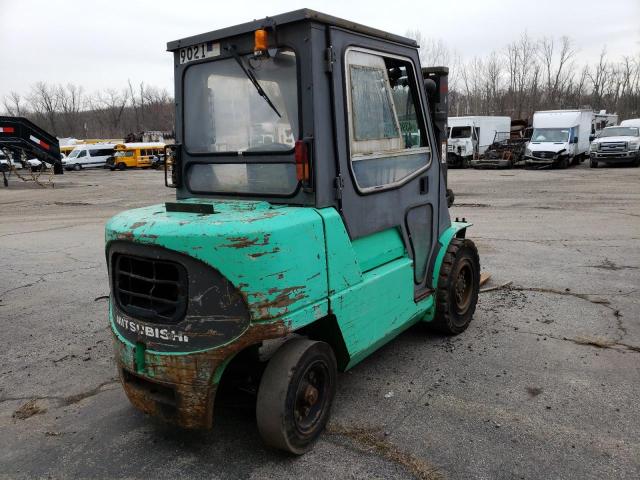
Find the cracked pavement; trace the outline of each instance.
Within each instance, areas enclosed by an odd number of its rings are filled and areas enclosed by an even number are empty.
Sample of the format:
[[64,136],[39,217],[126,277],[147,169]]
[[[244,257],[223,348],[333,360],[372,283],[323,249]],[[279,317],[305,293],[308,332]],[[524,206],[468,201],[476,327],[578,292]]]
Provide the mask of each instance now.
[[251,401],[217,403],[213,432],[181,432],[137,413],[129,404],[117,382],[106,315],[107,280],[103,246],[103,223],[119,210],[171,200],[174,191],[164,188],[161,171],[81,171],[56,178],[56,189],[42,189],[12,181],[9,189],[0,189],[0,319],[5,332],[0,365],[0,478],[302,478],[502,478],[507,479],[640,478],[640,187],[640,168],[589,168],[585,165],[565,170],[540,171],[450,170],[450,182],[457,198],[451,216],[465,217],[475,223],[468,235],[478,244],[483,269],[493,274],[469,330],[455,338],[435,336],[418,324],[347,373],[341,374],[331,424],[313,451],[297,459],[264,448],[257,433]]

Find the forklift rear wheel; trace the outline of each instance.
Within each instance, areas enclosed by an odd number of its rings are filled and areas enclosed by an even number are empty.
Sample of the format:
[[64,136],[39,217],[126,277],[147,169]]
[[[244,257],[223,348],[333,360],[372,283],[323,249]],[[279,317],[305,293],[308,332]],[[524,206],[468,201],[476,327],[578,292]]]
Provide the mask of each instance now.
[[449,245],[442,264],[439,276],[436,300],[436,315],[431,325],[439,332],[448,335],[456,335],[464,331],[471,321],[476,308],[478,298],[480,277],[480,265],[478,252],[476,246],[471,240],[454,238]]
[[598,162],[595,160],[591,159],[590,162],[590,168],[597,168],[598,166]]
[[331,406],[336,389],[337,366],[333,351],[327,343],[300,338],[296,338],[287,342],[276,352],[267,365],[259,386],[256,407],[257,426],[261,436],[267,445],[298,455],[305,453],[312,447],[324,428],[329,418]]

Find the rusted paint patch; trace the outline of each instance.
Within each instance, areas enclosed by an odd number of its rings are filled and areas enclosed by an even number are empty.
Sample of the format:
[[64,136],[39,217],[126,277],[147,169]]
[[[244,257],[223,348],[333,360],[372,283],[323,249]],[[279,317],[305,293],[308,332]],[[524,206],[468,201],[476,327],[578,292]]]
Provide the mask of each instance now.
[[[275,297],[250,304],[250,308],[257,309],[260,313],[260,318],[268,318],[272,317],[270,310],[275,309],[284,309],[286,313],[288,307],[293,304],[306,297],[305,292],[305,286],[295,286],[282,289],[276,288],[272,288],[268,290],[268,294],[271,295],[277,294]],[[299,292],[296,294],[292,294],[295,292]],[[281,315],[280,311],[277,315]]]
[[264,234],[260,243],[260,237],[250,238],[245,236],[237,237],[228,237],[228,239],[231,243],[219,246],[223,247],[241,249],[256,246],[266,246],[269,242],[270,234]]
[[[207,429],[212,427],[213,407],[217,386],[213,381],[216,371],[224,362],[249,346],[260,343],[264,340],[279,338],[289,333],[291,329],[281,320],[276,322],[253,324],[234,342],[210,351],[187,355],[157,355],[145,352],[145,376],[139,376],[132,371],[132,366],[126,362],[128,348],[116,338],[115,342],[123,387],[132,404],[140,410],[183,428],[196,429]],[[152,390],[157,383],[159,389],[174,394],[161,396]],[[173,399],[173,404],[166,399]],[[136,377],[143,380],[135,381]],[[123,373],[124,368],[128,373]]]
[[133,223],[130,227],[132,230],[143,226],[147,224],[147,222],[145,221],[140,221]]
[[273,250],[269,251],[253,253],[250,253],[249,256],[253,258],[258,258],[264,255],[271,254],[275,254],[279,252],[281,248],[275,247]]

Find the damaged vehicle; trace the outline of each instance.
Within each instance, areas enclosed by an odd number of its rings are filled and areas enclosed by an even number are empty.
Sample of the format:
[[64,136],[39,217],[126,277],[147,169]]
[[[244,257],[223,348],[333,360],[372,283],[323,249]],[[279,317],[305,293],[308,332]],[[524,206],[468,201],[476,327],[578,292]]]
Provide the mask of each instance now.
[[550,167],[567,168],[571,165],[576,165],[588,157],[593,116],[593,110],[554,110],[535,112],[533,118],[533,133],[525,151],[525,167]]
[[481,157],[492,143],[499,132],[509,132],[511,121],[509,117],[480,116],[467,116],[463,117],[452,117],[448,119],[449,133],[448,137],[447,160],[448,167],[456,167],[467,168],[473,166],[473,162]]
[[481,157],[471,161],[471,165],[475,168],[512,168],[523,163],[525,158],[524,153],[532,133],[532,128],[527,126],[527,120],[513,120],[511,123],[511,132],[497,132],[493,142]]
[[349,370],[412,325],[422,322],[447,335],[463,333],[472,319],[478,298],[480,270],[477,248],[465,235],[471,223],[450,220],[446,196],[446,165],[441,161],[446,135],[446,68],[421,70],[417,44],[413,40],[305,9],[169,42],[175,68],[176,145],[166,146],[165,183],[176,188],[176,201],[121,212],[106,224],[106,255],[110,285],[109,320],[113,334],[117,367],[124,390],[135,408],[185,429],[211,429],[216,392],[230,377],[255,393],[257,427],[266,444],[299,455],[310,449],[326,425],[336,391],[337,371]]

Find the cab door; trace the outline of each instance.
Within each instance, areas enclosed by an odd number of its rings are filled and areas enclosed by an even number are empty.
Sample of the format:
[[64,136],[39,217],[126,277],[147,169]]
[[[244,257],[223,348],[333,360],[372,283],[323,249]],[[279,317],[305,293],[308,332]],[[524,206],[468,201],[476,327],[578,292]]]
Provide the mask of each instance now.
[[437,236],[438,202],[441,183],[438,154],[432,129],[428,117],[417,49],[330,27],[329,42],[334,61],[331,74],[336,127],[336,146],[339,173],[336,184],[342,216],[352,241],[394,227],[400,232],[407,251],[414,262],[414,296],[419,299],[432,288],[429,272]]

